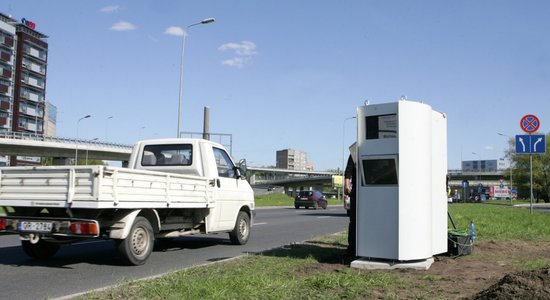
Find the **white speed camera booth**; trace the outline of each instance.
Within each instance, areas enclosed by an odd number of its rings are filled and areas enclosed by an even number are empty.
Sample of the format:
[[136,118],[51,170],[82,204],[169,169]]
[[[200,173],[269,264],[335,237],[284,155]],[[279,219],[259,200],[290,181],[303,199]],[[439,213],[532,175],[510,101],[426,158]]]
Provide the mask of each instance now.
[[357,112],[357,180],[357,255],[368,261],[391,261],[391,265],[431,259],[433,255],[447,252],[447,206],[446,187],[447,157],[446,116],[442,113],[434,111],[430,106],[419,102],[401,100],[396,102],[358,107]]

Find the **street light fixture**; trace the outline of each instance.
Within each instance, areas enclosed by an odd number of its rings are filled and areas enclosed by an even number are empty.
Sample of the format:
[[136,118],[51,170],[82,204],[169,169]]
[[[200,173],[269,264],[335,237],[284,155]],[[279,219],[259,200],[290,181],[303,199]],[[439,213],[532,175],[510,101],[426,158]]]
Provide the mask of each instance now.
[[[183,71],[184,55],[186,39],[187,33],[185,32],[183,33],[181,53],[180,70],[179,92],[178,105],[178,114],[177,133],[176,137],[179,138],[181,125],[181,119],[182,101],[183,79]],[[203,24],[207,24],[215,22],[215,18],[207,18],[199,22],[191,24],[186,27],[188,29],[194,26]]]
[[79,135],[79,123],[84,119],[90,118],[92,116],[88,114],[88,115],[85,116],[81,118],[77,121],[76,128],[76,139],[75,156],[75,166],[78,165],[78,161],[77,163],[78,157],[78,153]]

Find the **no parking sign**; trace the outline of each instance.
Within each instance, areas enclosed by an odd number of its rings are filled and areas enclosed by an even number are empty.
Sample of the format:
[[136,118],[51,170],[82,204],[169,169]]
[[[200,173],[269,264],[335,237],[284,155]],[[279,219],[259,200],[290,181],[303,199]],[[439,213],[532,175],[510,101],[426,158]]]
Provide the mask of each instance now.
[[537,131],[538,130],[540,126],[540,122],[538,118],[534,115],[528,114],[530,115],[526,115],[522,118],[520,122],[520,126],[524,132],[530,134]]

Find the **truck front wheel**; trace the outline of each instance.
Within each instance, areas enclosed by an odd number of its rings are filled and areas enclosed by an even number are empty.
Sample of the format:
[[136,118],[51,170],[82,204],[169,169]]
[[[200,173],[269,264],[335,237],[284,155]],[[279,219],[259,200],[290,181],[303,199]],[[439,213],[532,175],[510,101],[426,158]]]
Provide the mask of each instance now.
[[58,244],[48,242],[40,239],[37,243],[33,244],[27,240],[21,240],[22,246],[24,251],[29,257],[37,259],[46,259],[51,257],[56,254],[60,247]]
[[234,229],[229,233],[230,239],[233,245],[242,245],[246,244],[250,236],[250,218],[248,214],[244,211],[240,211],[238,215]]
[[154,243],[154,235],[152,227],[149,221],[145,217],[137,216],[127,237],[122,240],[117,240],[117,247],[119,252],[125,259],[128,264],[135,265],[140,265],[144,264],[152,252]]

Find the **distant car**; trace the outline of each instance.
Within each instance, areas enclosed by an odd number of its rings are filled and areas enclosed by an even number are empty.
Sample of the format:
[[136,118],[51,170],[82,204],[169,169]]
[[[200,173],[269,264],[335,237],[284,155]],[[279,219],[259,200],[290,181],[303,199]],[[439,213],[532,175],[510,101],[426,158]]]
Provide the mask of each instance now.
[[312,207],[315,209],[319,208],[327,209],[328,202],[325,197],[320,191],[316,190],[304,190],[299,192],[295,199],[294,204],[295,208],[297,209],[302,206],[306,208]]

